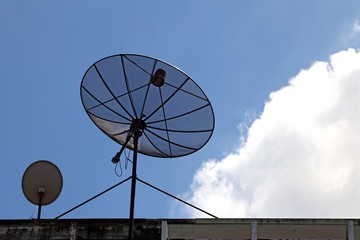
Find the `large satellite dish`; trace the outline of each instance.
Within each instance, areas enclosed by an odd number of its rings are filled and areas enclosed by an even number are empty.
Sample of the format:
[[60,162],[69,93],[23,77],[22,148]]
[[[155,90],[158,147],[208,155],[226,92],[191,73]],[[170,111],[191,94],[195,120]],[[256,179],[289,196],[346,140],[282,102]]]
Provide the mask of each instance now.
[[[142,136],[139,140],[138,151],[143,154],[151,156],[167,158],[183,156],[193,153],[205,145],[212,135],[215,121],[212,107],[207,97],[197,84],[187,75],[176,67],[162,61],[149,57],[139,55],[121,54],[105,58],[92,65],[84,75],[81,85],[81,97],[84,108],[91,119],[106,135],[121,145],[125,144],[129,133],[137,126],[142,131]],[[130,143],[126,146],[133,150],[134,146]]]
[[187,75],[176,67],[155,58],[140,55],[128,54],[120,54],[104,58],[91,65],[82,79],[80,92],[83,105],[88,115],[98,128],[102,130],[105,134],[122,146],[121,150],[115,156],[112,161],[116,163],[125,147],[133,150],[133,162],[131,181],[130,217],[129,230],[129,239],[133,239],[134,209],[136,181],[138,180],[158,190],[157,188],[139,179],[136,173],[138,152],[154,157],[169,158],[184,156],[195,152],[204,146],[208,141],[213,133],[215,121],[212,107],[209,100],[199,86]]
[[24,194],[28,201],[38,206],[38,219],[40,219],[41,207],[50,204],[56,200],[61,192],[63,184],[62,174],[56,165],[49,161],[45,160],[40,160],[31,164],[25,171],[22,178],[22,189]]

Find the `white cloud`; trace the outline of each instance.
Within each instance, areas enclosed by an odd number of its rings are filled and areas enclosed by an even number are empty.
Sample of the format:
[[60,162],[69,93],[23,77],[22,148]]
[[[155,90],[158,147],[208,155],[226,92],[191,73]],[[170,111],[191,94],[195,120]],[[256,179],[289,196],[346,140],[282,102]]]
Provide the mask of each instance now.
[[[254,121],[248,130],[247,137],[235,152],[220,160],[210,160],[204,163],[195,175],[187,200],[219,217],[360,217],[360,53],[353,49],[332,54],[329,62],[317,62],[290,80],[288,86],[270,94],[270,98],[259,118]],[[191,208],[188,213],[192,217],[209,217]]]
[[353,32],[354,34],[359,33],[360,33],[360,22],[359,24],[358,20],[356,20],[353,25]]
[[351,32],[345,35],[346,37],[342,40],[342,44],[345,46],[350,46],[355,47],[359,46],[360,42],[360,24],[358,20],[355,20],[350,31],[348,32]]

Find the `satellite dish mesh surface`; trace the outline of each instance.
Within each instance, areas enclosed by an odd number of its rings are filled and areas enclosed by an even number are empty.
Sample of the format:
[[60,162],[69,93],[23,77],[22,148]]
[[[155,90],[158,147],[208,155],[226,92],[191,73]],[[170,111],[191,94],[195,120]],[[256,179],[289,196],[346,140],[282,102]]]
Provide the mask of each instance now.
[[[125,144],[128,135],[134,125],[142,131],[142,135],[139,139],[138,148],[139,152],[146,155],[166,158],[183,156],[193,153],[203,147],[211,137],[215,123],[213,109],[207,97],[197,84],[187,75],[177,68],[157,59],[140,55],[124,54],[119,54],[102,59],[91,66],[84,75],[81,85],[81,97],[84,108],[91,119],[106,135],[121,145]],[[129,140],[126,147],[133,150],[133,143]]]

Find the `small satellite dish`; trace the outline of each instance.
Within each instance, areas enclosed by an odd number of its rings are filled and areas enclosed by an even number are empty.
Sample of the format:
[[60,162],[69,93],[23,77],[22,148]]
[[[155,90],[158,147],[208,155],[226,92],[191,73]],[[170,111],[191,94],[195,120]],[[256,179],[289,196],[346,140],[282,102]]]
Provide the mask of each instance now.
[[63,183],[62,175],[59,169],[56,165],[49,161],[45,160],[40,160],[31,164],[25,171],[22,178],[22,189],[24,194],[28,201],[34,204],[39,206],[38,215],[38,219],[40,219],[41,207],[50,204],[55,201],[58,197],[62,189]]

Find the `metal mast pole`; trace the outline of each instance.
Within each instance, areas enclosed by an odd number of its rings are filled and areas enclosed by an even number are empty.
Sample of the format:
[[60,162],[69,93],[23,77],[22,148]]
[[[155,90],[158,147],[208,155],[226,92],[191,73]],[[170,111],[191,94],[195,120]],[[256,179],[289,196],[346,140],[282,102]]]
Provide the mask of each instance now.
[[38,213],[37,220],[40,221],[41,212],[42,204],[42,199],[45,194],[45,188],[43,187],[38,187],[38,194],[39,198]]
[[133,139],[133,143],[134,147],[133,152],[133,160],[131,188],[130,210],[129,227],[129,238],[127,239],[132,240],[133,238],[134,218],[134,214],[135,196],[136,188],[137,172],[136,174],[137,166],[137,162],[138,144],[138,140],[141,135],[141,131],[139,130],[135,130],[134,136]]

